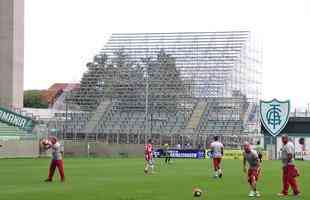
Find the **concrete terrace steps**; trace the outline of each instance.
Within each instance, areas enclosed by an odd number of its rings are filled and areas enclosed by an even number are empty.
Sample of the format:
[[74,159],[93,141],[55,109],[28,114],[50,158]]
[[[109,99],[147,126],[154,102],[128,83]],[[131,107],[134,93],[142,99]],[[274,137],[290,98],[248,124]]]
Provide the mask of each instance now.
[[203,115],[207,106],[207,101],[200,101],[195,108],[191,117],[189,120],[189,121],[186,127],[186,130],[192,130],[192,131],[196,130],[202,117],[203,117]]
[[0,136],[12,136],[23,135],[27,134],[27,132],[20,129],[16,127],[8,125],[4,123],[0,122]]
[[101,102],[99,106],[97,107],[96,111],[94,111],[89,121],[86,125],[83,131],[85,133],[92,133],[94,131],[98,124],[101,118],[103,117],[107,110],[110,106],[112,102],[110,100],[106,100],[102,102]]

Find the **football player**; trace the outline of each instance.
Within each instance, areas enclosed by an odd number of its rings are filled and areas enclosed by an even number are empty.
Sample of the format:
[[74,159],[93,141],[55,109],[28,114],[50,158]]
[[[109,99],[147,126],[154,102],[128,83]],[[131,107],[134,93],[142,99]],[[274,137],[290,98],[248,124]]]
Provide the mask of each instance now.
[[282,142],[283,146],[282,148],[281,159],[283,164],[282,171],[282,182],[283,186],[282,191],[277,195],[280,196],[288,196],[288,191],[290,185],[294,193],[292,194],[295,196],[299,196],[300,192],[296,178],[297,176],[298,178],[299,174],[298,170],[294,164],[293,160],[294,156],[294,145],[293,143],[289,141],[288,135],[284,134],[282,137]]
[[46,149],[51,149],[52,151],[52,159],[50,164],[48,178],[44,181],[48,182],[52,182],[53,176],[56,168],[57,166],[60,175],[61,181],[64,182],[65,180],[64,170],[63,153],[61,150],[61,146],[59,142],[56,137],[52,136],[50,136],[48,141],[43,143],[44,144]]
[[[248,178],[248,182],[251,188],[251,190],[248,196],[251,197],[260,197],[260,194],[258,190],[257,192],[256,186],[260,173],[260,160],[257,151],[251,148],[251,145],[247,142],[246,141],[243,147],[244,148],[243,157],[243,169],[245,174],[247,172]],[[249,167],[247,171],[246,162],[247,164],[248,162]]]
[[145,154],[144,152],[145,158],[145,164],[144,173],[147,174],[149,170],[149,168],[151,169],[151,173],[155,172],[154,171],[153,153],[153,148],[152,141],[153,140],[149,139],[147,144],[145,146]]
[[219,177],[220,178],[221,178],[223,174],[222,172],[221,165],[221,161],[224,154],[224,146],[221,142],[217,141],[219,140],[218,136],[214,136],[214,140],[211,144],[210,146],[211,148],[211,155],[213,159],[214,175],[215,178]]

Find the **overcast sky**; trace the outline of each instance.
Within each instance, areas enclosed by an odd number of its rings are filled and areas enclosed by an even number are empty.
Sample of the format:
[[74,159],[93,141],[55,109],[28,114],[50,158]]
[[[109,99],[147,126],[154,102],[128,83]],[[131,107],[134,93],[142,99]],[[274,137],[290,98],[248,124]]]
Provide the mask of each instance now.
[[86,69],[85,64],[102,48],[110,33],[117,32],[153,32],[212,31],[250,30],[258,37],[263,46],[263,95],[263,99],[278,98],[283,100],[291,99],[293,107],[306,107],[310,100],[310,0],[192,0],[185,1],[179,0],[55,0],[25,0],[25,89],[45,89],[55,82],[78,82]]

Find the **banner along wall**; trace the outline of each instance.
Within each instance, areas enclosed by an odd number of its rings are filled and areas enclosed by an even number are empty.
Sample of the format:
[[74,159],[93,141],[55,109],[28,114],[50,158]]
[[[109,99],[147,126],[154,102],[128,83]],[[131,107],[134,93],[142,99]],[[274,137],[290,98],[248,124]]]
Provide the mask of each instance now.
[[[242,160],[243,158],[243,151],[241,150],[235,149],[237,150],[224,150],[224,157],[222,158],[227,159],[235,159]],[[261,152],[263,156],[262,160],[268,160],[268,152],[266,151],[261,151]],[[206,154],[208,155],[211,154],[207,152],[210,152],[210,150],[206,150],[207,153]]]
[[33,126],[34,124],[32,119],[21,115],[17,113],[10,111],[4,108],[0,107],[0,121],[9,125],[18,127],[19,128],[27,131],[31,131],[33,128]]
[[[205,150],[197,149],[170,149],[166,152],[170,152],[169,153],[172,158],[187,158],[200,159],[204,159],[206,154]],[[165,154],[163,149],[158,149],[154,151],[154,157],[156,158],[165,157]]]

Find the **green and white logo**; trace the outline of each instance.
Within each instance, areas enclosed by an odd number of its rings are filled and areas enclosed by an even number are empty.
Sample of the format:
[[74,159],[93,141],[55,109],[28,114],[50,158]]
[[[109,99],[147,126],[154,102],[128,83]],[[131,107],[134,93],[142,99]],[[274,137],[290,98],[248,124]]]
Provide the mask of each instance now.
[[10,125],[18,127],[21,129],[28,131],[30,131],[33,129],[34,123],[33,125],[33,120],[30,118],[23,116],[19,114],[0,107],[0,122],[3,122]]
[[290,112],[290,102],[289,100],[285,101],[280,101],[276,99],[274,99],[270,101],[260,101],[260,111],[261,121],[264,126],[269,133],[274,137],[278,135],[283,129],[286,125],[288,121]]

